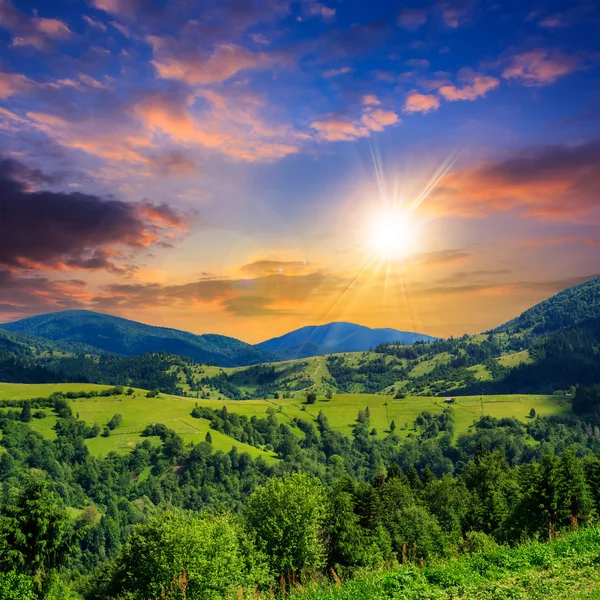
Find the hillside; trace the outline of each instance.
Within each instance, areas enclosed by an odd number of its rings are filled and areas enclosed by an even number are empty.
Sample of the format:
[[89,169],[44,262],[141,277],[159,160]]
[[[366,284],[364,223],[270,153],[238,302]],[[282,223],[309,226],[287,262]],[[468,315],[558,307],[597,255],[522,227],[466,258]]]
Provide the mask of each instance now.
[[402,331],[389,328],[381,328],[373,329],[363,326],[345,322],[337,322],[318,326],[309,326],[298,329],[279,337],[270,339],[258,344],[257,347],[267,351],[278,352],[288,358],[299,358],[332,353],[365,351],[383,343],[391,343],[410,344],[420,341],[432,341],[436,338],[422,334]]
[[600,276],[596,276],[584,282],[566,289],[525,311],[518,317],[497,328],[496,332],[508,332],[512,334],[532,333],[538,335],[554,332],[566,327],[573,326],[592,318],[600,316]]
[[35,336],[56,342],[76,342],[99,351],[131,356],[154,352],[165,352],[191,358],[198,362],[218,364],[224,366],[244,365],[273,360],[273,355],[233,338],[214,334],[200,335],[169,328],[152,326],[111,315],[82,310],[70,310],[54,313],[39,315],[0,325],[6,331]]

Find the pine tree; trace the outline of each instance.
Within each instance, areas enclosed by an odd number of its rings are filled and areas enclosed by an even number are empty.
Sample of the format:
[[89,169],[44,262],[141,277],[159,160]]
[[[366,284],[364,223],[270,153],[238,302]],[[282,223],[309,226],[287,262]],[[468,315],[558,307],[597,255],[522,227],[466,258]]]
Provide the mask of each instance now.
[[30,422],[32,419],[32,415],[31,406],[30,404],[27,400],[23,405],[20,415],[20,420],[23,422]]
[[207,432],[205,437],[205,441],[210,444],[212,444],[212,437],[210,432]]

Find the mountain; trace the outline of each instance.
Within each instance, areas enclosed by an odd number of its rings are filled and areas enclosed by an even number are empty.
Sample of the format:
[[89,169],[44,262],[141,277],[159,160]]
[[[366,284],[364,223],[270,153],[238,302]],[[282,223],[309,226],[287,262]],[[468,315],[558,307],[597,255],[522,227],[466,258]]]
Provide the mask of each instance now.
[[165,352],[191,358],[197,362],[208,363],[215,363],[221,366],[239,366],[274,360],[274,356],[263,350],[233,338],[214,334],[198,335],[170,328],[152,326],[122,318],[86,310],[70,310],[54,313],[39,315],[0,325],[5,331],[34,336],[55,342],[84,344],[88,351],[106,352],[128,356],[140,355],[150,352]]
[[283,354],[288,358],[299,358],[321,354],[347,352],[365,351],[375,347],[382,343],[396,343],[411,344],[418,341],[432,341],[436,338],[422,334],[401,331],[389,328],[381,328],[373,329],[368,327],[345,322],[335,322],[319,326],[309,326],[298,329],[279,337],[267,340],[256,346],[262,350]]
[[547,334],[600,316],[600,276],[596,276],[581,283],[568,288],[532,307],[525,311],[518,317],[499,327],[494,331],[514,333],[531,333],[535,335]]

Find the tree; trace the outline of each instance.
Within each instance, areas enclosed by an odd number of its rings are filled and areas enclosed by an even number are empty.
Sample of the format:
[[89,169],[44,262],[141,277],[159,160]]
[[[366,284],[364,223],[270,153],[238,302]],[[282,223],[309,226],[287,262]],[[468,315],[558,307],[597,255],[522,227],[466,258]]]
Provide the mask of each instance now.
[[89,438],[93,438],[97,437],[100,433],[100,427],[99,425],[96,421],[93,426],[90,428],[86,437]]
[[209,431],[206,433],[205,440],[206,442],[210,444],[212,444],[212,437],[210,432]]
[[181,593],[170,598],[191,598],[203,600],[232,596],[240,586],[247,587],[265,583],[267,579],[266,565],[237,520],[231,515],[204,515],[189,511],[165,511],[154,516],[145,524],[137,526],[123,547],[115,563],[111,578],[103,597],[123,596],[132,600],[165,597],[162,593],[173,585]]
[[331,389],[328,389],[326,393],[326,398],[329,402],[333,397],[333,393]]
[[393,433],[396,429],[396,425],[394,420],[392,420],[390,424],[390,432]]
[[316,403],[317,397],[316,393],[313,391],[311,391],[306,393],[306,404],[310,404],[311,405]]
[[325,493],[320,482],[316,479],[299,473],[271,479],[265,486],[257,489],[250,497],[245,508],[244,514],[247,524],[256,536],[259,549],[268,555],[269,566],[272,574],[278,577],[292,575],[306,569],[311,570],[322,567],[325,561],[325,551],[323,537],[323,529],[326,513],[324,502]]
[[22,482],[15,496],[3,507],[0,519],[0,571],[16,571],[32,578],[38,593],[43,594],[47,591],[54,574],[67,558],[74,546],[75,536],[72,521],[66,510],[59,505],[57,497],[49,490],[46,482],[38,477],[27,476]]
[[113,430],[120,425],[120,424],[122,420],[122,415],[120,414],[116,414],[108,421],[107,425],[108,429]]
[[32,414],[30,402],[26,401],[24,403],[19,417],[22,422],[30,422],[32,419]]
[[529,413],[529,418],[533,419],[534,418],[535,418],[537,414],[534,408],[531,408],[530,412]]

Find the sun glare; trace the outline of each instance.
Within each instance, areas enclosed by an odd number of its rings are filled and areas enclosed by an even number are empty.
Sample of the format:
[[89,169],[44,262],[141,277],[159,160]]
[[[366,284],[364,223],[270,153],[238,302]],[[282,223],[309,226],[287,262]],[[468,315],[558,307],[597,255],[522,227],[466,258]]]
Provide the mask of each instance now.
[[396,211],[379,212],[372,216],[370,225],[369,236],[370,244],[376,254],[381,258],[388,260],[404,258],[408,253],[415,239],[415,224],[406,212]]

